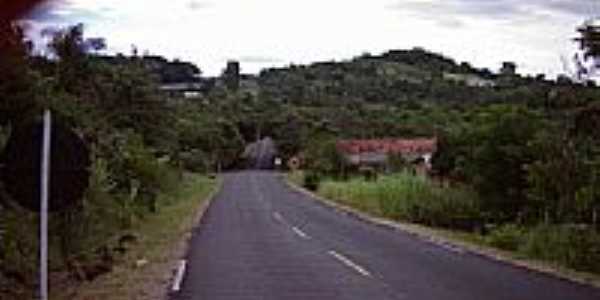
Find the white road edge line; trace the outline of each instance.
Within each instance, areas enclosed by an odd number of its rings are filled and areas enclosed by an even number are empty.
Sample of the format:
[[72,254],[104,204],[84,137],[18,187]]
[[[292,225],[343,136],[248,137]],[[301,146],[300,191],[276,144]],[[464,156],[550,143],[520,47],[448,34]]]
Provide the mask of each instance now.
[[308,235],[298,228],[294,226],[293,228],[292,226],[292,230],[299,236],[305,239],[309,239],[310,237]]
[[277,212],[276,212],[274,213],[273,214],[274,218],[279,221],[282,222],[284,221],[283,218],[281,214]]
[[429,238],[428,241],[432,244],[436,246],[440,247],[448,251],[453,252],[459,254],[464,254],[465,251],[461,248],[445,242],[433,238]]
[[362,275],[368,277],[372,277],[372,275],[366,270],[360,266],[356,264],[349,259],[342,255],[332,250],[332,251],[327,252],[331,255],[340,261],[347,266],[353,269]]
[[171,292],[179,292],[181,288],[181,286],[186,270],[187,264],[186,260],[180,260],[175,276],[171,290],[173,291]]
[[449,251],[459,254],[464,254],[464,250],[455,246],[450,245],[446,244],[441,244],[440,246],[444,248]]

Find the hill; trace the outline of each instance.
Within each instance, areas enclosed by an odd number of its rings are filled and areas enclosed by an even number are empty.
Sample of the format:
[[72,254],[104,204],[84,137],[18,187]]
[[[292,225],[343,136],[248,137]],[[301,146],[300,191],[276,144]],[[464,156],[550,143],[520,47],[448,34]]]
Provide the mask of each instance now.
[[347,61],[335,62],[323,62],[300,66],[292,65],[288,67],[263,70],[259,76],[260,85],[263,95],[286,102],[293,102],[299,104],[325,104],[326,99],[334,99],[333,103],[345,102],[355,100],[373,103],[393,103],[415,101],[461,103],[487,103],[515,101],[526,101],[543,97],[558,83],[545,80],[543,76],[531,77],[522,77],[516,73],[516,66],[509,62],[505,63],[501,72],[496,74],[486,69],[478,69],[465,62],[458,64],[451,58],[419,48],[408,50],[392,50],[378,56],[366,54]]

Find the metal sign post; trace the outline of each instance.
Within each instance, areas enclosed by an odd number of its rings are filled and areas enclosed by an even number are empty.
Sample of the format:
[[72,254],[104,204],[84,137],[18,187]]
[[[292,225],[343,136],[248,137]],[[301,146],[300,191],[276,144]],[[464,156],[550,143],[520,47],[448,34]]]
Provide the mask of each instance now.
[[4,150],[0,155],[0,163],[4,165],[0,177],[9,195],[22,207],[39,215],[39,293],[38,297],[42,300],[48,300],[48,224],[49,214],[66,210],[73,207],[81,201],[89,183],[90,167],[91,162],[88,148],[84,140],[70,128],[59,121],[59,116],[52,116],[51,111],[46,109],[41,122],[37,119],[12,128],[11,135]]
[[40,276],[40,300],[48,300],[48,203],[50,166],[51,142],[51,112],[47,109],[44,113],[43,128],[43,141],[41,155],[41,177],[40,210]]

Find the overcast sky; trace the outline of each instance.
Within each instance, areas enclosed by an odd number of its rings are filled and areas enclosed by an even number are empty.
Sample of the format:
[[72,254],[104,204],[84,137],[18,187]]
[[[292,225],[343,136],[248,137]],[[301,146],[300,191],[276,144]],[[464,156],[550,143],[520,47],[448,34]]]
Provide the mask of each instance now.
[[521,73],[555,75],[562,72],[561,55],[571,57],[577,47],[569,40],[575,36],[575,28],[586,19],[600,14],[600,0],[292,0],[58,0],[41,8],[32,17],[35,21],[33,28],[48,26],[61,26],[83,22],[86,27],[86,36],[106,37],[110,52],[130,53],[134,43],[140,51],[195,62],[207,76],[220,74],[228,59],[241,60],[242,72],[253,73],[267,67],[309,63],[316,61],[349,59],[365,52],[379,54],[390,49],[405,49],[419,46],[451,57],[458,61],[467,61],[478,67],[486,67],[497,71],[502,61],[515,61]]

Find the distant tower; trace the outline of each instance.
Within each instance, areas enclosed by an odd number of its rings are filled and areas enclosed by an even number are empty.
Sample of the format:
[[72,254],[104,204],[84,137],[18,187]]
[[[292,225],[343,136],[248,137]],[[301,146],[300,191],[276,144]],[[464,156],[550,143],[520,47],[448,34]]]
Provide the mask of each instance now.
[[512,76],[516,75],[516,73],[517,65],[513,62],[503,62],[502,67],[500,71],[501,74],[504,75],[508,76]]
[[240,62],[231,60],[227,62],[227,66],[223,74],[227,88],[231,90],[235,90],[239,89],[240,81]]

